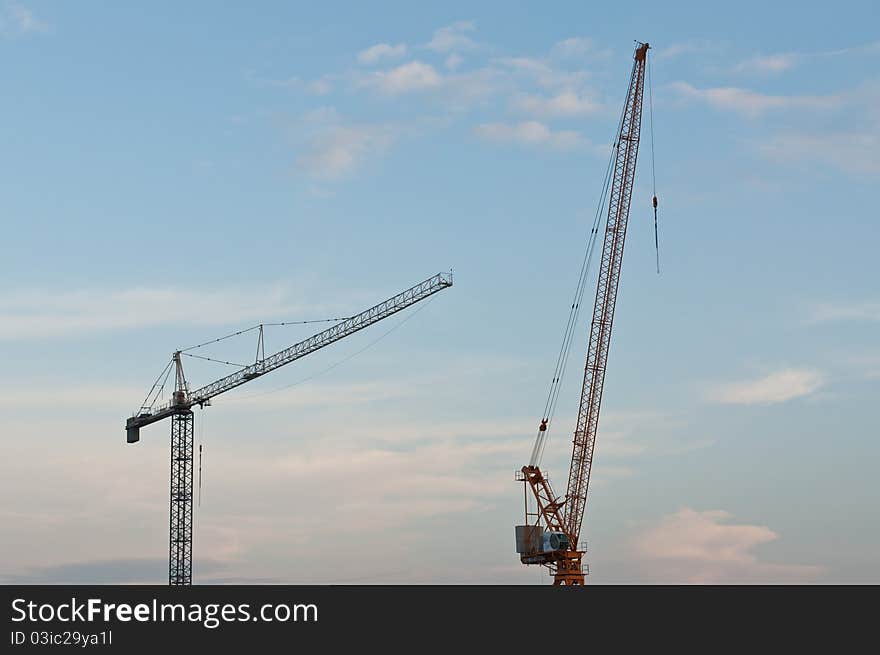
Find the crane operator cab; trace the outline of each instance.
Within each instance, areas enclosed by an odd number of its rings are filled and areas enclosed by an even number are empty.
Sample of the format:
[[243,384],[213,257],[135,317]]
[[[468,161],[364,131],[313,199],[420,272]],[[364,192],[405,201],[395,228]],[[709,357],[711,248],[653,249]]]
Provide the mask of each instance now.
[[543,552],[550,552],[570,549],[570,541],[568,535],[563,532],[555,532],[547,531],[543,533]]
[[541,526],[533,525],[521,525],[516,527],[517,552],[520,556],[523,563],[544,563],[547,559],[545,555],[556,552],[571,550],[570,538],[565,532],[557,531],[545,531]]

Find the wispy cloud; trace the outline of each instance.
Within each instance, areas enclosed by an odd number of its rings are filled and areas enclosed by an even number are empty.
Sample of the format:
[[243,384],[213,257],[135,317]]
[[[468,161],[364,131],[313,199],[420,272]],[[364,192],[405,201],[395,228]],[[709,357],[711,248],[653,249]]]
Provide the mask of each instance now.
[[[391,101],[405,95],[420,96],[431,103],[431,115],[423,119],[425,124],[447,124],[479,110],[483,122],[472,130],[486,141],[497,143],[517,143],[563,150],[591,145],[577,131],[555,129],[547,121],[587,115],[603,109],[597,92],[586,84],[591,75],[583,69],[567,70],[561,61],[590,53],[596,57],[599,53],[591,40],[585,37],[573,37],[559,42],[542,58],[522,57],[485,58],[486,50],[472,38],[476,28],[472,22],[460,21],[436,30],[428,43],[419,47],[424,57],[393,65],[355,69],[334,77],[348,80],[353,90],[366,90]],[[344,178],[376,154],[384,151],[396,141],[401,131],[393,125],[377,123],[367,124],[342,121],[337,118],[323,121],[321,128],[316,121],[301,131],[296,169],[326,180]],[[380,64],[391,58],[403,56],[412,50],[403,43],[383,42],[361,51],[357,57],[362,64]],[[535,119],[514,123],[486,120],[486,112],[503,111],[505,107]],[[469,53],[474,65],[462,71],[465,60],[461,53]],[[437,54],[441,56],[440,63],[432,61]],[[422,118],[408,124],[418,126]]]
[[0,7],[0,36],[4,33],[11,34],[19,34],[26,35],[44,33],[50,31],[50,25],[37,17],[32,10],[17,2],[8,2],[2,7]]
[[763,140],[757,144],[757,150],[769,159],[790,164],[798,164],[813,165],[817,162],[850,173],[873,175],[880,174],[880,158],[876,155],[880,147],[880,130],[866,128],[862,131],[830,132],[824,130],[816,133],[790,132],[775,135]]
[[452,55],[446,61],[447,71],[441,72],[432,65],[419,60],[415,60],[387,70],[355,73],[352,77],[355,88],[368,89],[390,99],[407,94],[423,94],[430,99],[434,112],[439,108],[454,115],[460,115],[489,100],[509,83],[496,69],[489,67],[481,67],[466,71],[456,71],[462,60]]
[[39,390],[51,389],[51,406],[68,411],[79,408],[84,411],[92,411],[92,406],[96,398],[100,398],[102,402],[109,406],[127,406],[143,398],[145,389],[118,385],[82,384],[74,386],[67,386],[54,382],[45,382],[39,385],[35,384],[29,386],[24,384],[14,387],[0,387],[0,407],[7,411],[31,412],[45,406],[45,396]]
[[865,379],[872,380],[880,380],[880,352],[862,352],[857,354],[850,354],[844,355],[841,359],[849,368]]
[[278,283],[258,288],[231,287],[222,289],[186,289],[171,287],[137,287],[126,289],[90,289],[63,291],[36,289],[0,293],[0,340],[25,340],[71,336],[84,333],[162,325],[204,324],[226,324],[233,315],[239,320],[296,313],[303,307],[293,300],[289,289]]
[[817,303],[811,308],[810,315],[811,322],[859,321],[864,322],[880,322],[880,301],[861,301],[848,303]]
[[529,94],[516,97],[513,102],[515,107],[521,111],[540,117],[569,117],[590,114],[596,112],[603,106],[591,97],[571,91],[564,91],[551,97]]
[[735,66],[735,70],[739,72],[778,73],[792,69],[798,64],[802,57],[796,53],[779,53],[781,54],[762,55],[749,58],[741,62]]
[[663,571],[662,576],[666,582],[699,584],[710,583],[723,583],[805,581],[816,578],[823,572],[820,567],[807,565],[780,564],[761,561],[754,551],[756,547],[779,539],[779,535],[766,526],[747,524],[730,524],[731,513],[721,510],[698,511],[685,507],[675,513],[664,517],[654,525],[646,529],[633,540],[633,549],[636,556],[650,562]]
[[309,93],[320,96],[327,95],[332,91],[333,85],[330,76],[322,76],[322,77],[311,81],[307,83],[306,88]]
[[313,139],[307,151],[297,158],[296,165],[298,169],[311,176],[327,179],[338,179],[349,174],[371,157],[385,151],[393,141],[393,132],[389,127],[380,125],[337,125],[328,127],[324,132]]
[[475,30],[475,26],[473,22],[469,21],[459,21],[440,28],[435,31],[431,40],[427,43],[425,47],[436,52],[445,54],[450,52],[468,50],[473,49],[477,44],[468,34]]
[[757,405],[775,404],[810,395],[820,389],[825,383],[825,377],[818,371],[802,368],[791,368],[772,373],[760,378],[721,385],[707,393],[709,400],[724,404]]
[[757,117],[769,111],[795,108],[808,109],[827,109],[839,106],[843,99],[837,95],[817,96],[787,96],[764,94],[748,89],[736,87],[727,87],[697,88],[686,82],[674,82],[670,86],[684,98],[698,100],[719,109],[734,111],[750,117]]
[[346,121],[333,107],[324,107],[307,113],[294,123],[291,129],[296,138],[298,154],[295,161],[295,168],[304,175],[324,181],[338,180],[349,175],[367,161],[382,154],[393,142],[398,132],[391,124],[363,124]]
[[448,55],[444,63],[447,69],[453,71],[459,68],[464,61],[463,57],[456,53],[451,53],[453,54]]
[[571,91],[583,88],[590,75],[586,70],[567,70],[560,68],[545,58],[521,57],[500,57],[492,60],[491,64],[508,73],[525,79],[546,89]]
[[733,71],[745,73],[772,74],[784,72],[792,69],[808,60],[831,58],[850,55],[866,55],[880,53],[880,40],[868,44],[815,52],[795,52],[775,53],[758,55],[742,60],[733,67]]
[[655,48],[653,53],[653,57],[659,60],[675,58],[684,55],[700,53],[718,49],[719,45],[706,39],[693,39],[687,41],[674,43],[669,45]]
[[361,86],[373,87],[388,95],[397,95],[414,91],[419,91],[438,87],[442,81],[441,75],[431,65],[418,60],[414,60],[390,70],[371,73],[360,81]]
[[[167,565],[166,558],[143,558],[104,559],[70,562],[41,566],[29,566],[15,572],[0,572],[0,579],[5,584],[142,584],[158,583],[159,579],[158,573]],[[212,570],[212,562],[205,562],[208,571]]]
[[551,56],[562,59],[582,57],[593,51],[595,47],[593,40],[587,37],[572,37],[557,42],[553,47],[551,51]]
[[[567,61],[589,54],[593,60],[603,54],[589,37],[578,36],[559,41],[542,57],[487,57],[491,50],[474,40],[475,25],[468,21],[460,21],[436,30],[428,43],[414,48],[390,41],[375,44],[357,54],[358,61],[370,68],[353,68],[343,73],[325,75],[311,82],[293,78],[261,81],[274,86],[297,86],[316,94],[328,94],[337,87],[340,80],[346,80],[353,91],[372,91],[380,100],[393,101],[402,96],[417,96],[430,104],[430,114],[393,123],[349,121],[325,109],[320,119],[303,118],[292,124],[297,151],[295,166],[298,173],[326,182],[348,177],[363,165],[389,149],[403,133],[418,133],[429,126],[459,121],[479,112],[479,125],[466,127],[485,141],[498,144],[511,143],[560,150],[594,147],[579,131],[555,127],[551,121],[590,115],[604,109],[598,90],[588,84],[592,74],[580,67],[571,68]],[[528,120],[518,121],[492,120],[491,112],[501,113],[515,111]],[[393,64],[386,60],[408,55],[413,50],[421,51],[422,57]],[[465,68],[465,55],[471,65]]]
[[407,52],[407,46],[403,43],[393,45],[386,43],[379,43],[365,49],[358,53],[357,58],[360,63],[365,64],[373,64],[385,58],[398,58],[404,56]]
[[312,95],[326,95],[332,90],[333,86],[334,77],[330,75],[324,75],[316,79],[310,80],[305,80],[295,75],[279,78],[259,76],[249,72],[246,76],[250,82],[257,86],[293,90],[303,90]]
[[[480,433],[466,440],[450,437],[462,428],[437,422],[363,422],[363,427],[378,432],[384,428],[400,436],[394,442],[370,443],[348,417],[331,414],[310,418],[307,412],[290,433],[285,429],[279,442],[262,441],[259,447],[236,436],[237,427],[224,422],[211,424],[205,455],[205,498],[197,519],[199,577],[204,581],[210,561],[226,574],[252,579],[268,576],[319,582],[322,574],[290,562],[291,549],[301,554],[300,560],[342,561],[333,579],[362,577],[365,570],[382,577],[382,558],[344,556],[353,537],[361,543],[383,545],[383,556],[400,544],[402,562],[424,568],[424,545],[431,551],[430,535],[441,533],[449,517],[466,520],[480,512],[490,511],[511,492],[510,472],[524,449],[521,437],[505,438],[486,420],[465,430]],[[47,581],[68,581],[67,563],[83,551],[94,560],[112,559],[121,551],[136,559],[159,555],[167,545],[167,514],[167,434],[161,429],[136,447],[106,448],[106,425],[75,418],[65,424],[66,440],[47,454],[37,439],[27,439],[6,423],[2,432],[14,441],[0,479],[0,553],[5,564],[0,572]],[[266,499],[310,496],[320,492],[324,510],[310,515],[308,521],[292,519],[286,502],[267,504]],[[147,563],[120,580],[161,582],[163,567]],[[102,571],[85,567],[77,581],[106,580]],[[266,436],[265,423],[248,421],[250,430]],[[438,571],[432,567],[421,574],[428,579],[439,579]],[[97,547],[94,543],[95,530],[109,534]],[[64,545],[48,537],[65,533]],[[26,500],[18,491],[26,484],[30,491]],[[20,546],[30,539],[39,544],[31,549]],[[389,530],[399,534],[389,545]],[[118,443],[122,442],[121,422],[118,427]],[[204,424],[205,416],[199,413],[197,424]],[[337,406],[345,400],[337,394]]]
[[258,86],[280,88],[285,89],[300,88],[303,84],[303,80],[299,77],[294,75],[290,76],[277,78],[261,77],[255,75],[249,72],[246,76],[249,81]]
[[518,123],[485,123],[477,126],[474,131],[477,136],[488,141],[499,143],[508,143],[533,146],[541,146],[559,150],[568,150],[584,146],[588,143],[582,135],[575,131],[555,131],[539,121],[526,121]]

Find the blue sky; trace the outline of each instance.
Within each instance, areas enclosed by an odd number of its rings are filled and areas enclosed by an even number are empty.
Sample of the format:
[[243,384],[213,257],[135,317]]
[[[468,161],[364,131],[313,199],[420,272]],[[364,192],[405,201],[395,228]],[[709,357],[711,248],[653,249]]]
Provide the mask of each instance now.
[[[263,321],[316,319],[354,313],[441,270],[455,270],[455,284],[413,315],[401,316],[223,397],[195,419],[205,449],[203,499],[196,518],[196,581],[537,583],[547,580],[515,559],[512,526],[521,521],[521,490],[512,475],[528,458],[628,80],[634,39],[650,41],[662,275],[655,273],[647,112],[585,528],[593,582],[878,582],[880,534],[872,463],[880,456],[873,406],[880,385],[879,306],[875,193],[880,176],[876,12],[872,3],[836,3],[833,9],[790,3],[636,3],[590,7],[583,3],[261,4],[257,8],[156,2],[145,6],[0,0],[0,353],[7,372],[0,399],[4,579],[36,581],[165,581],[168,428],[151,426],[138,446],[126,446],[122,427],[173,350]],[[563,489],[586,336],[577,341],[545,462],[557,489]],[[186,361],[189,379],[199,386],[228,372],[220,365]],[[269,331],[267,349],[278,349],[309,334],[308,326]],[[254,343],[241,339],[209,353],[222,358],[252,357]]]

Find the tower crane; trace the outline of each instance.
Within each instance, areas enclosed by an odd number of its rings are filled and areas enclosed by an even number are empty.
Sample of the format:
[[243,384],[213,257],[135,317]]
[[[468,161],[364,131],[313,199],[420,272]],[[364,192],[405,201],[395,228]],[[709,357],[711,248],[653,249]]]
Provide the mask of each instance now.
[[[235,372],[199,388],[191,391],[185,376],[181,360],[182,351],[176,351],[138,412],[126,420],[126,437],[129,444],[140,440],[140,429],[169,417],[171,421],[170,524],[169,537],[169,585],[190,585],[192,581],[193,462],[194,436],[194,406],[204,407],[210,405],[213,398],[314,352],[395,314],[453,285],[451,273],[439,273],[418,284],[356,315],[341,319],[329,328],[274,354],[257,359],[254,364],[241,367]],[[172,368],[175,374],[175,386],[170,400],[164,404],[156,405],[149,402],[163,377],[167,380]],[[259,326],[258,358],[262,347],[262,326]]]
[[[648,43],[637,43],[628,90],[613,151],[604,193],[610,187],[609,200],[578,415],[574,433],[567,492],[562,498],[555,494],[546,475],[540,469],[539,462],[545,446],[562,375],[576,324],[577,313],[598,228],[599,210],[582,269],[580,283],[575,297],[548,399],[529,463],[517,472],[517,480],[524,483],[525,524],[516,526],[517,551],[523,564],[545,566],[551,571],[554,585],[584,585],[585,570],[582,560],[586,549],[579,541],[587,498],[615,308],[639,145]],[[529,512],[529,496],[535,500],[535,511]],[[655,193],[652,203],[656,212],[657,202]]]

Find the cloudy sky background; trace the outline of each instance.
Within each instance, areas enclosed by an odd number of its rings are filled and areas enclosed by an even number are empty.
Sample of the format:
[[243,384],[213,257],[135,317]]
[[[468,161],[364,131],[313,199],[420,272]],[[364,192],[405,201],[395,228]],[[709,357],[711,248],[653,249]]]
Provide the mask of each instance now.
[[[0,580],[7,582],[167,582],[168,425],[150,426],[137,446],[125,444],[123,427],[173,350],[261,322],[348,316],[441,270],[455,270],[455,286],[428,302],[221,398],[196,416],[196,434],[204,449],[201,501],[195,525],[195,582],[380,583],[542,583],[547,576],[515,558],[512,526],[522,520],[522,489],[512,478],[530,452],[630,71],[633,39],[651,41],[662,275],[655,274],[648,141],[643,139],[584,535],[593,582],[880,582],[876,402],[880,381],[877,190],[880,86],[875,64],[880,50],[872,3],[837,3],[833,14],[801,4],[744,3],[725,9],[690,3],[589,7],[582,3],[502,3],[261,5],[259,9],[199,3],[128,6],[0,0],[0,355],[6,374],[0,384]],[[543,465],[563,490],[585,341],[582,324]],[[205,353],[229,361],[254,357],[254,340],[239,339]],[[278,349],[315,331],[304,325],[267,331],[267,351]],[[186,360],[190,380],[199,386],[228,372],[222,365]]]

